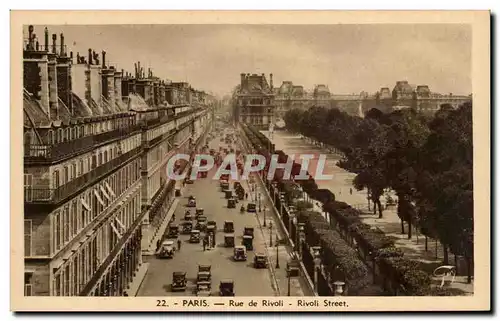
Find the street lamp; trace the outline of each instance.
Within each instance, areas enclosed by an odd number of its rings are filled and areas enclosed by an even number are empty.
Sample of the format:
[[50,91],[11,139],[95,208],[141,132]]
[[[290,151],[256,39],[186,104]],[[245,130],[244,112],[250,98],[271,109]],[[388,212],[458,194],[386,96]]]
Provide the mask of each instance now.
[[279,243],[277,238],[275,242],[276,250],[276,264],[275,268],[277,269],[280,268],[279,261]]
[[314,289],[317,294],[318,292],[318,280],[319,276],[318,274],[320,269],[321,263],[320,253],[321,247],[319,246],[314,246],[312,248],[314,260]]
[[272,247],[272,229],[273,225],[271,221],[269,225],[270,233],[270,242],[269,246]]
[[303,244],[305,237],[305,223],[298,223],[298,227],[299,241],[300,245],[299,246],[299,256],[301,260],[303,256],[302,250],[303,252]]
[[258,196],[258,200],[259,212],[261,212],[261,194],[259,191]]
[[263,227],[266,227],[266,212],[267,208],[268,207],[264,206],[264,222]]

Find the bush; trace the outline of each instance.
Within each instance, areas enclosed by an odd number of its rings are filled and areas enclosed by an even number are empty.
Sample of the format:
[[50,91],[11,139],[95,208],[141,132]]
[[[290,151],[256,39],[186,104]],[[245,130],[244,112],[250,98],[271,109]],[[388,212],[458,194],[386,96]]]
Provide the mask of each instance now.
[[320,202],[325,204],[327,203],[334,202],[335,200],[335,196],[330,190],[326,189],[318,189],[314,191],[313,191],[310,196],[314,199],[320,201]]

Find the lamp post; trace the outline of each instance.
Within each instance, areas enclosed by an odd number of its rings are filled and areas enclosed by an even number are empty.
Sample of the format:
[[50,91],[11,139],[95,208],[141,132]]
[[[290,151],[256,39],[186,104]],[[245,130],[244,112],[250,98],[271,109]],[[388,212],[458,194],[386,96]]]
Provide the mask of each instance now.
[[300,246],[299,247],[299,256],[302,261],[303,254],[302,252],[303,250],[303,244],[305,237],[305,223],[298,223],[299,239]]
[[279,243],[277,238],[275,242],[276,250],[276,264],[275,268],[277,269],[280,268],[279,259]]
[[259,212],[261,212],[261,194],[259,191],[258,196],[258,200]]
[[266,214],[267,208],[268,207],[264,206],[264,222],[263,227],[266,227]]
[[321,247],[319,246],[314,246],[312,248],[314,260],[314,289],[317,294],[318,292],[318,281],[319,275],[318,275],[320,268],[321,263],[320,252]]
[[271,221],[269,225],[270,233],[270,242],[269,246],[272,247],[272,229],[273,225]]

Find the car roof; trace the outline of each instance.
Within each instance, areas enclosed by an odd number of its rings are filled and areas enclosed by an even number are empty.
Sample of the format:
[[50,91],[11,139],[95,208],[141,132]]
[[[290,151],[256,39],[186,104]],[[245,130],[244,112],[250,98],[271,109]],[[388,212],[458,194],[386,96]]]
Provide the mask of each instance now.
[[246,247],[241,245],[237,245],[239,246],[236,246],[233,248],[238,249],[246,249]]
[[200,233],[200,230],[193,229],[195,230],[191,230],[191,233],[196,232]]

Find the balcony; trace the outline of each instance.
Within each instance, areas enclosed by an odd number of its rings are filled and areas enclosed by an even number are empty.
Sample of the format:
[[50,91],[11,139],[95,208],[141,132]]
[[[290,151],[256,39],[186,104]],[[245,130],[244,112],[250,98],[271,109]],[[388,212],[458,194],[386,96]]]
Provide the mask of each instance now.
[[98,180],[108,175],[112,171],[123,165],[123,164],[140,154],[142,148],[138,147],[102,165],[95,168],[89,172],[55,189],[43,188],[25,187],[24,190],[25,203],[37,203],[56,204],[63,201],[84,189]]
[[95,147],[110,141],[123,138],[141,129],[139,125],[135,125],[126,128],[118,129],[90,136],[88,136],[76,139],[51,145],[32,144],[28,146],[25,146],[24,153],[24,159],[26,163],[35,162],[43,162],[47,161],[54,162],[94,149]]

